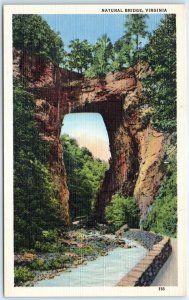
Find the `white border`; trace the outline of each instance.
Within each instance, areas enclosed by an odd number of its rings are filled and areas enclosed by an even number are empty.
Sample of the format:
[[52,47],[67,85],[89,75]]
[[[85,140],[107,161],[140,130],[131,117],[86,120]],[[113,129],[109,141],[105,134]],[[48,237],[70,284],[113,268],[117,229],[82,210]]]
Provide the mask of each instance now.
[[[186,177],[186,152],[184,148],[186,133],[186,73],[185,64],[186,60],[185,39],[185,5],[172,5],[156,4],[152,5],[144,4],[135,5],[129,4],[122,5],[113,4],[109,5],[107,4],[95,5],[91,4],[87,5],[25,5],[5,5],[4,8],[4,138],[4,151],[5,155],[4,162],[4,218],[5,222],[4,243],[4,264],[5,296],[14,297],[38,297],[63,296],[67,297],[80,296],[170,296],[184,296],[186,288],[186,219],[185,210],[186,212],[186,190],[182,187]],[[178,128],[178,194],[178,261],[178,287],[166,287],[164,291],[159,292],[159,287],[104,287],[92,288],[88,287],[80,288],[67,288],[51,287],[47,288],[33,287],[14,287],[13,237],[13,141],[13,126],[12,83],[12,14],[28,13],[41,14],[103,14],[100,9],[103,8],[136,8],[166,8],[168,14],[172,13],[176,13],[177,23],[177,80],[178,84],[177,88],[178,98],[177,106],[178,112],[177,122]]]

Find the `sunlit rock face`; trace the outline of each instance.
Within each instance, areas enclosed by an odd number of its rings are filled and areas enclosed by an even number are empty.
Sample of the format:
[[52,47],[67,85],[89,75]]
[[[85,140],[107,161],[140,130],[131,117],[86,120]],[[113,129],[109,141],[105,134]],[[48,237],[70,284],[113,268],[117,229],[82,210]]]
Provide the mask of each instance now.
[[62,214],[66,223],[69,223],[69,193],[66,181],[66,172],[63,159],[63,150],[60,141],[60,133],[64,115],[73,112],[97,112],[101,114],[105,123],[109,137],[111,156],[109,163],[110,167],[106,173],[100,189],[98,193],[95,206],[94,217],[98,222],[104,222],[104,209],[111,200],[113,194],[120,191],[126,196],[134,196],[138,203],[142,219],[146,216],[149,206],[153,203],[154,197],[158,189],[162,173],[160,168],[164,154],[165,136],[152,128],[149,116],[150,109],[146,104],[142,92],[141,78],[148,75],[151,70],[144,65],[138,65],[133,68],[107,75],[104,77],[93,79],[87,79],[75,73],[57,67],[39,56],[33,56],[14,50],[13,58],[14,72],[15,77],[25,76],[28,91],[34,95],[36,107],[35,111],[41,138],[50,144],[49,166],[55,182],[58,188],[60,200],[62,207]]

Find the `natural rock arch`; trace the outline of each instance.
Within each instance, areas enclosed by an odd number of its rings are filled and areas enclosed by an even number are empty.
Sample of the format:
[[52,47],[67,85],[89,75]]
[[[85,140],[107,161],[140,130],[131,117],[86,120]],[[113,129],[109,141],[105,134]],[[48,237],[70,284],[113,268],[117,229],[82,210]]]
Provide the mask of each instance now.
[[21,53],[15,50],[14,53],[14,77],[24,76],[27,79],[28,89],[34,96],[36,105],[35,111],[40,133],[42,139],[47,141],[50,145],[50,149],[49,166],[55,182],[58,186],[63,216],[66,223],[69,223],[69,193],[66,181],[66,173],[63,158],[63,150],[60,141],[60,132],[64,115],[73,112],[97,112],[102,115],[109,136],[111,157],[109,170],[105,174],[104,180],[97,196],[94,214],[95,219],[100,222],[104,222],[104,210],[106,206],[111,200],[113,194],[120,191],[126,196],[134,196],[138,203],[142,220],[147,214],[149,205],[153,202],[154,196],[157,191],[162,174],[160,168],[164,151],[165,137],[153,129],[148,117],[149,109],[145,103],[142,92],[141,78],[147,75],[149,71],[145,65],[138,65],[132,68],[111,74],[106,75],[105,77],[93,79],[87,79],[75,73],[57,67],[38,56],[27,55],[27,53]]

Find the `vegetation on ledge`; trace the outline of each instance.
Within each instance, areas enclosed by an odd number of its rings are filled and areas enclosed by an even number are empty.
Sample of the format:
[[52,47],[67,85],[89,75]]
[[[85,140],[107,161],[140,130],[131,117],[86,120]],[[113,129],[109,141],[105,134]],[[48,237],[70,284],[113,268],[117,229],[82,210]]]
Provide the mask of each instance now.
[[111,225],[111,226],[114,231],[118,229],[123,225],[126,224],[131,228],[138,228],[139,226],[139,209],[136,202],[134,198],[126,198],[121,195],[117,194],[112,197],[111,203],[106,207],[105,214],[106,221]]

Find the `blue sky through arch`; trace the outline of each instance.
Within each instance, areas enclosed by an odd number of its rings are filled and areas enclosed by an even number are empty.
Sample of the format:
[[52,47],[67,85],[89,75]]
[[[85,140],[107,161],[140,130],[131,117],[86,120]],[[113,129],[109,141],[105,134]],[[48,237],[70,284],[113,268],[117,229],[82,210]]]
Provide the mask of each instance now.
[[76,139],[79,145],[83,147],[86,147],[93,153],[94,157],[99,158],[106,161],[110,158],[109,144],[109,140],[106,128],[103,119],[101,115],[97,113],[71,113],[66,115],[65,115],[61,132],[61,134],[67,134],[72,137]]

